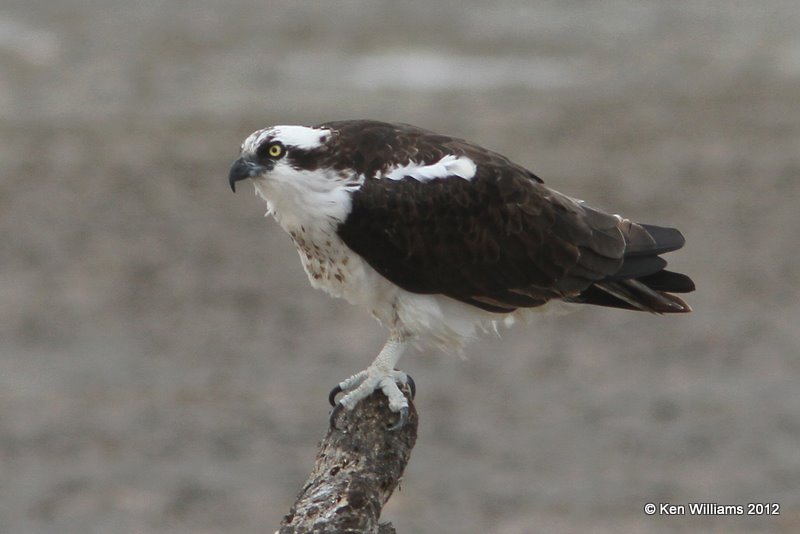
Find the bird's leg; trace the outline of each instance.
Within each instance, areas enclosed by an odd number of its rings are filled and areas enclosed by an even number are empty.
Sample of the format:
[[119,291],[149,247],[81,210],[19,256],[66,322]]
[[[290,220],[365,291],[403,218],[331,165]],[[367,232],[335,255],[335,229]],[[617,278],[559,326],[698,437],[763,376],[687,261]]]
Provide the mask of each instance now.
[[[329,399],[334,408],[330,416],[331,426],[336,427],[336,418],[342,410],[350,411],[362,400],[370,395],[377,389],[381,389],[388,399],[390,411],[400,413],[400,420],[389,429],[396,430],[403,427],[408,417],[409,409],[408,402],[398,386],[398,382],[402,385],[409,385],[413,395],[415,388],[411,379],[405,372],[395,369],[396,364],[406,349],[407,343],[402,337],[391,336],[376,358],[368,368],[339,383],[330,393]],[[340,393],[346,393],[338,402],[334,402],[335,398]]]

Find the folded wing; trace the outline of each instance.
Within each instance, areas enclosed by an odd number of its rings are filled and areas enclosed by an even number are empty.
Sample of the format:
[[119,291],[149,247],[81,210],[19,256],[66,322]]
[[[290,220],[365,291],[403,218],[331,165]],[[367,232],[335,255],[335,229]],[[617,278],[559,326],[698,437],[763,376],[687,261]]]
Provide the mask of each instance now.
[[352,211],[338,229],[341,239],[382,275],[405,290],[426,294],[442,294],[491,312],[510,312],[517,308],[539,306],[552,299],[662,313],[689,312],[689,306],[670,292],[691,292],[695,286],[687,276],[665,270],[666,262],[660,255],[682,247],[684,239],[678,230],[636,223],[600,211],[550,189],[522,168],[480,163],[472,181],[452,176],[422,182],[411,177],[393,180],[370,178],[352,196]]

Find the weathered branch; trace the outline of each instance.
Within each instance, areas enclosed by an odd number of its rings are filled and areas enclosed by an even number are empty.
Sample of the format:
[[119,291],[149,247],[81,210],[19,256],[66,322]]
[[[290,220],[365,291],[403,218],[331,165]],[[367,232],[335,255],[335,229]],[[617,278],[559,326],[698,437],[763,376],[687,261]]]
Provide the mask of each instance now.
[[337,422],[341,430],[329,429],[321,444],[312,472],[289,513],[284,517],[279,532],[283,534],[312,532],[363,533],[395,533],[394,528],[389,524],[378,525],[381,511],[400,481],[416,440],[418,419],[413,403],[407,424],[398,431],[387,431],[387,425],[395,422],[398,415],[389,411],[386,396],[379,390],[368,398],[359,403],[353,411],[342,414]]

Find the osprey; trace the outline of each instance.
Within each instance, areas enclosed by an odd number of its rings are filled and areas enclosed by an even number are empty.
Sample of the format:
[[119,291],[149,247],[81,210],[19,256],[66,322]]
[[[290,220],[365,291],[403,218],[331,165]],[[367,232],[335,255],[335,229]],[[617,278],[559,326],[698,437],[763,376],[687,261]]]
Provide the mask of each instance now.
[[243,142],[240,156],[230,168],[229,183],[234,192],[237,181],[249,178],[281,227],[291,236],[312,286],[366,308],[390,331],[388,341],[368,368],[339,383],[330,394],[332,427],[342,410],[350,410],[376,389],[381,389],[399,418],[392,430],[402,427],[408,418],[409,405],[397,384],[415,389],[410,377],[394,367],[409,344],[427,344],[458,352],[474,336],[559,301],[661,313],[680,313],[692,311],[682,299],[672,294],[694,291],[694,284],[688,276],[667,270],[662,254],[681,248],[685,240],[677,229],[635,223],[618,215],[609,214],[545,186],[539,177],[506,157],[466,141],[408,125],[362,120],[328,122],[315,126],[274,126],[256,131]]

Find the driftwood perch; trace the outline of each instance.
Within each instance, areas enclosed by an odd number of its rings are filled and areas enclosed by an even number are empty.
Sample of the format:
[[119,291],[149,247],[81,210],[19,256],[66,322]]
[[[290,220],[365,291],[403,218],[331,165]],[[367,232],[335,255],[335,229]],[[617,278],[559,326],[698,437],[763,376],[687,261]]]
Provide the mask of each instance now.
[[418,420],[416,411],[412,402],[408,422],[401,430],[387,432],[387,427],[395,422],[398,415],[389,411],[387,399],[380,390],[359,403],[353,411],[344,413],[337,419],[340,430],[329,429],[321,444],[312,472],[292,507],[281,523],[280,534],[321,533],[375,533],[386,534],[396,532],[390,524],[379,524],[380,512],[400,481],[416,440]]

